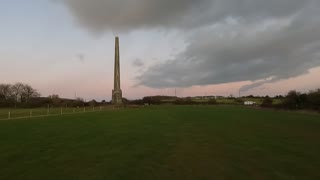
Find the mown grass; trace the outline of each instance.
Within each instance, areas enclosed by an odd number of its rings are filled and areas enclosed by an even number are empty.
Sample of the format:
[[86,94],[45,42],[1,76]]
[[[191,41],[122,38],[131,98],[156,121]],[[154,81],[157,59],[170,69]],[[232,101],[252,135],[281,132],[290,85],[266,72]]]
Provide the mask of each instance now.
[[129,179],[145,180],[154,179],[165,180],[176,179],[193,179],[197,180],[214,179],[320,179],[320,140],[320,116],[282,112],[259,110],[236,107],[206,106],[158,106],[138,109],[127,109],[81,114],[35,118],[19,120],[0,121],[0,180],[19,179],[85,180],[106,179],[111,180],[118,179],[122,180]]

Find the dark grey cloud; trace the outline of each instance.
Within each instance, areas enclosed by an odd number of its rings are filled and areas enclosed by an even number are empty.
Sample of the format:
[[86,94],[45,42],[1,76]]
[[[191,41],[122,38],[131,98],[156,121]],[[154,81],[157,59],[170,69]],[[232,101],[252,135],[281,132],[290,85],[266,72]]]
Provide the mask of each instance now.
[[[242,86],[239,91],[244,92],[248,91],[249,90],[253,89],[262,85],[267,84],[265,83],[270,83],[278,81],[278,79],[274,77],[269,77],[271,78],[256,81],[250,84]],[[264,90],[266,88],[264,87],[260,89]]]
[[144,62],[140,59],[135,59],[132,64],[133,66],[138,67],[143,67],[144,66]]
[[125,32],[141,29],[155,29],[160,28],[170,30],[186,31],[188,35],[185,40],[187,47],[184,52],[176,55],[174,59],[164,60],[160,63],[147,68],[137,79],[139,84],[154,88],[175,87],[186,87],[196,85],[206,85],[250,80],[256,82],[241,89],[244,91],[262,84],[301,75],[307,73],[309,69],[320,65],[320,18],[320,0],[173,0],[66,0],[62,0],[70,10],[78,23],[95,34],[106,31]]
[[281,17],[290,15],[300,10],[310,3],[317,0],[244,0],[89,0],[61,0],[69,8],[71,13],[75,16],[76,21],[93,32],[102,32],[106,30],[123,31],[129,31],[144,28],[184,28],[193,29],[196,27],[211,24],[229,16],[240,17],[248,19],[256,19],[268,17]]
[[195,85],[201,85],[216,84],[249,80],[255,81],[272,77],[272,80],[260,81],[249,86],[246,86],[240,89],[244,91],[249,89],[266,83],[298,76],[308,72],[310,68],[320,66],[320,21],[311,9],[308,9],[312,12],[301,13],[300,15],[282,19],[268,19],[253,23],[244,23],[238,22],[234,24],[223,23],[214,27],[204,29],[196,32],[187,41],[189,44],[184,52],[177,55],[174,59],[168,60],[147,69],[142,75],[138,77],[140,84],[155,88],[174,87],[187,87]]
[[95,33],[100,33],[106,30],[112,30],[116,32],[136,30],[141,28],[174,27],[187,25],[188,18],[192,16],[196,18],[200,18],[199,12],[206,10],[211,6],[212,2],[211,0],[177,0],[173,1],[169,0],[89,0],[62,0],[67,6],[75,17],[77,22]]
[[85,54],[79,53],[76,55],[76,59],[77,58],[79,62],[84,63],[85,61],[85,56],[86,58]]

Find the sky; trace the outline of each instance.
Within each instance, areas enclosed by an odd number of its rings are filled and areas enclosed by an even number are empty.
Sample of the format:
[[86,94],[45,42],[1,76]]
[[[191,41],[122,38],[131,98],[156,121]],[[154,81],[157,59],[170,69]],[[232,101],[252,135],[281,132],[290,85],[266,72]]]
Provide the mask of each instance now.
[[286,94],[290,89],[305,92],[320,87],[320,0],[203,0],[89,0],[2,0],[0,6],[0,83],[10,83],[21,82],[29,84],[35,88],[44,96],[55,94],[68,98],[81,97],[87,100],[110,100],[113,87],[114,37],[120,36],[121,86],[124,98],[135,99],[150,95],[175,95],[183,97],[190,96],[217,95],[271,95]]

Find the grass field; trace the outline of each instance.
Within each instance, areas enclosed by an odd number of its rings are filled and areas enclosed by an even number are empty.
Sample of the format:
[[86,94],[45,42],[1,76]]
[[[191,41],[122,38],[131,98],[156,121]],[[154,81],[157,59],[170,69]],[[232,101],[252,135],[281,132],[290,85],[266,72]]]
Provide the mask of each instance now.
[[259,110],[237,107],[209,106],[158,106],[145,108],[119,110],[36,118],[16,120],[0,121],[0,180],[7,180],[41,180],[45,179],[52,180],[151,180],[175,180],[247,179],[320,179],[320,116],[294,113]]

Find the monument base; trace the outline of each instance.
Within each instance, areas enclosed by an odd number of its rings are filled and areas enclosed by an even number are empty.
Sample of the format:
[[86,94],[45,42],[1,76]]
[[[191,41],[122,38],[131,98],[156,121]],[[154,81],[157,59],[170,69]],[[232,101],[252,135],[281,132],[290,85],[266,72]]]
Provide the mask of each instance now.
[[113,90],[112,93],[112,103],[115,105],[122,105],[122,91],[120,90]]

